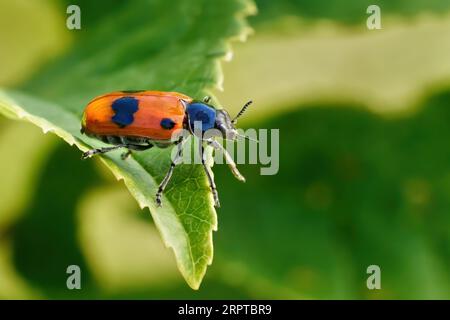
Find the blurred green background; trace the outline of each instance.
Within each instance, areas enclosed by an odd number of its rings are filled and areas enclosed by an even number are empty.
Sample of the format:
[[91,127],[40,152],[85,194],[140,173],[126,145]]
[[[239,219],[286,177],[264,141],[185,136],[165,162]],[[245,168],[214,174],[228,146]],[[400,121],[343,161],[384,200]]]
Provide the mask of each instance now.
[[[214,167],[222,205],[218,211],[219,229],[214,235],[214,259],[199,290],[194,292],[186,284],[177,270],[173,255],[163,244],[147,210],[142,211],[123,185],[96,161],[80,161],[80,152],[30,124],[0,118],[0,292],[0,298],[162,298],[351,299],[450,299],[450,150],[447,146],[450,137],[450,2],[443,0],[387,1],[257,0],[259,14],[249,19],[255,33],[244,43],[233,42],[233,61],[224,63],[224,90],[215,93],[232,114],[249,98],[256,103],[239,125],[243,127],[280,128],[280,172],[273,176],[261,176],[257,165],[244,165],[240,167],[247,180],[247,184],[239,184],[222,164]],[[20,86],[45,64],[68,51],[79,31],[68,31],[65,26],[67,0],[0,1],[0,86]],[[65,269],[73,263],[82,268],[82,290],[67,291]],[[382,29],[369,31],[366,27],[366,7],[378,3],[382,14]],[[82,6],[82,29],[96,23],[99,7],[88,1],[78,1]],[[368,290],[366,268],[373,263],[381,267],[381,290]],[[101,14],[119,10],[123,0],[112,6],[103,5]]]

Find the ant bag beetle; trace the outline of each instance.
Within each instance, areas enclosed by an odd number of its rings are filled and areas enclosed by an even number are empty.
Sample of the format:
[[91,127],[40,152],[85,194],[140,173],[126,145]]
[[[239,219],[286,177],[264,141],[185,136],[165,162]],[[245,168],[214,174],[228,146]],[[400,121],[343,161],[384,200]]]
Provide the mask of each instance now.
[[[250,139],[246,136],[239,135],[235,126],[237,120],[253,101],[247,102],[236,116],[232,120],[226,111],[210,105],[210,97],[206,97],[201,101],[197,101],[185,95],[174,92],[150,91],[119,91],[100,96],[93,99],[86,107],[83,114],[81,132],[87,135],[98,139],[113,146],[90,150],[84,153],[81,158],[85,159],[96,154],[102,154],[120,148],[128,149],[122,156],[124,160],[130,155],[132,150],[139,151],[146,150],[155,146],[162,148],[175,144],[179,148],[176,156],[171,163],[170,168],[159,186],[156,196],[156,204],[161,207],[161,196],[172,175],[174,168],[182,158],[184,137],[172,142],[171,136],[176,130],[184,128],[194,135],[194,123],[199,122],[202,126],[202,133],[210,129],[218,129],[224,139],[234,140],[238,137]],[[231,157],[221,144],[211,138],[204,138],[203,134],[199,137],[202,141],[201,156],[203,166],[207,176],[216,207],[220,206],[217,190],[209,167],[205,164],[204,143],[222,151],[233,174],[239,181],[246,181],[240,173]]]

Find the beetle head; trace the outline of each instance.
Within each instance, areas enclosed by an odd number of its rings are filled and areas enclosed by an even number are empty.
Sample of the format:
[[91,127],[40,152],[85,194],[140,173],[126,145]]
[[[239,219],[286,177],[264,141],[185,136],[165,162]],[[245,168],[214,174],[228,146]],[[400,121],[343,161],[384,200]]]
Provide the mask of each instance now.
[[239,135],[237,131],[235,126],[239,117],[241,116],[252,103],[252,101],[248,101],[241,109],[237,115],[232,119],[226,110],[221,109],[216,111],[216,128],[220,130],[222,134],[225,139],[234,140],[239,136],[245,138],[249,137]]
[[202,125],[202,133],[210,129],[214,128],[220,131],[222,138],[229,140],[235,140],[237,137],[248,138],[239,134],[235,126],[237,122],[237,120],[245,111],[252,102],[252,101],[247,102],[240,111],[234,118],[231,118],[228,112],[223,109],[218,109],[208,104],[210,100],[209,96],[204,98],[203,102],[195,101],[188,104],[183,102],[185,105],[187,115],[189,130],[193,133],[194,126],[195,122],[200,121]]
[[217,111],[216,109],[216,114],[215,127],[222,133],[222,137],[229,140],[234,140],[237,138],[238,134],[235,125],[227,111],[222,109],[218,109]]

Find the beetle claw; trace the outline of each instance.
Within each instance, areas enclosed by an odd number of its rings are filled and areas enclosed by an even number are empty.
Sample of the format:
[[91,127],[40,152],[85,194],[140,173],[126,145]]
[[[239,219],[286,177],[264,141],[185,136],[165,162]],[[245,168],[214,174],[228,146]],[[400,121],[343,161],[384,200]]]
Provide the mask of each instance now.
[[157,194],[156,197],[156,203],[157,207],[162,207],[162,202],[159,194]]
[[121,154],[121,159],[124,160],[128,159],[128,158],[131,154],[131,150],[128,150],[128,151]]
[[82,160],[86,160],[87,159],[91,156],[90,152],[84,152],[81,157]]

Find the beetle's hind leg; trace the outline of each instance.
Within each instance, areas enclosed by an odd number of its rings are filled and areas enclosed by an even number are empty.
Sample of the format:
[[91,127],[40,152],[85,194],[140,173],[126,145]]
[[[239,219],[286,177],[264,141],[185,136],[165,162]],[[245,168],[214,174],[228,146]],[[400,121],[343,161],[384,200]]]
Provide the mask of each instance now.
[[218,193],[210,167],[206,164],[206,154],[204,151],[204,147],[202,144],[201,150],[201,154],[202,164],[203,166],[208,179],[211,191],[213,195],[214,203],[214,207],[219,208],[220,207],[220,203]]
[[127,148],[128,150],[121,155],[121,157],[124,161],[128,156],[130,156],[132,151],[131,150],[141,151],[146,150],[154,146],[152,144],[146,145],[136,145],[128,143],[122,143],[110,147],[106,147],[88,150],[88,151],[83,153],[82,158],[83,160],[93,156],[97,154],[103,154],[121,148]]
[[103,154],[120,148],[127,147],[127,145],[125,144],[119,144],[111,147],[107,147],[92,149],[87,151],[82,154],[82,158],[83,160],[98,154]]
[[185,140],[181,137],[177,142],[177,153],[175,157],[172,161],[169,169],[164,178],[161,182],[158,188],[156,195],[156,203],[158,207],[161,207],[162,203],[161,198],[164,191],[172,176],[174,168],[182,158],[183,154],[183,145]]

